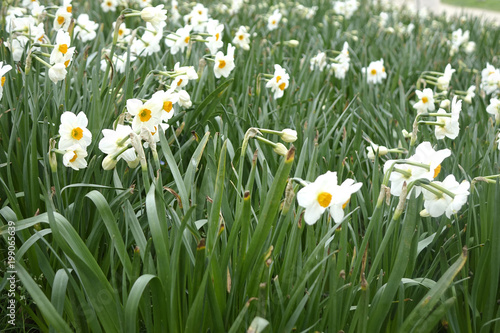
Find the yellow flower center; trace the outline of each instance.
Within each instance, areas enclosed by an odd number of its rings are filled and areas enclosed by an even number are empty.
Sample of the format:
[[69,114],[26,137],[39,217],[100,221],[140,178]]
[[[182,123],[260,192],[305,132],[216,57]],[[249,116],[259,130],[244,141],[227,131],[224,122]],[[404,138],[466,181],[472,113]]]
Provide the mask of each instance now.
[[424,104],[428,102],[428,98],[424,96],[422,99],[422,101]]
[[68,60],[64,62],[65,67],[67,68],[70,62],[70,60]]
[[272,25],[275,25],[276,24],[276,20],[273,20],[272,23]]
[[220,36],[219,32],[218,34],[217,32],[215,36],[216,36],[216,41],[218,41]]
[[108,7],[112,7],[112,5],[113,5],[111,1],[109,1],[106,3]]
[[345,208],[349,202],[351,200],[349,199],[342,205],[342,209],[346,209]]
[[276,79],[277,84],[281,79],[281,76],[277,76]]
[[433,179],[434,178],[436,178],[440,172],[441,170],[441,165],[439,165],[435,168],[434,173]]
[[119,29],[118,33],[120,36],[123,35],[124,31],[123,29]]
[[62,54],[66,54],[66,53],[68,50],[68,45],[66,44],[61,44],[58,49]]
[[170,112],[172,109],[173,105],[171,101],[165,101],[163,104],[163,110],[167,112]]
[[157,130],[157,126],[154,126],[154,132],[151,132],[151,134],[153,137],[156,133],[158,129]]
[[180,86],[182,84],[183,80],[184,79],[179,79],[178,83],[177,81],[177,86]]
[[382,72],[385,72],[385,67],[382,67]]
[[69,6],[66,8],[67,12],[71,13],[72,11],[72,6]]
[[190,41],[190,36],[187,36],[184,40],[186,44]]
[[317,200],[321,207],[325,208],[329,206],[332,198],[332,196],[330,193],[326,192],[322,192],[318,195]]
[[142,109],[139,113],[139,118],[141,122],[146,122],[150,120],[152,116],[151,115],[151,111],[148,109]]
[[3,87],[5,83],[6,79],[3,75],[0,80],[1,82],[1,86]]
[[377,73],[376,69],[372,69],[371,72],[372,75],[376,75]]
[[238,39],[239,37],[239,40],[243,40],[244,38],[244,36],[243,35],[239,35]]
[[65,18],[62,16],[58,16],[57,21],[58,24],[61,25],[65,22]]
[[71,162],[71,163],[75,161],[76,160],[78,156],[76,152],[77,151],[73,151],[74,155],[70,160],[69,162]]
[[43,39],[44,35],[42,34],[38,39],[38,41],[43,42]]
[[226,64],[225,60],[219,60],[219,64],[218,66],[219,68],[223,68],[227,65]]
[[78,140],[82,139],[83,135],[83,130],[79,127],[75,128],[71,131],[71,137],[74,139]]
[[283,91],[286,87],[286,83],[284,82],[279,85],[279,89]]
[[202,11],[200,9],[198,12],[199,15],[202,15]]

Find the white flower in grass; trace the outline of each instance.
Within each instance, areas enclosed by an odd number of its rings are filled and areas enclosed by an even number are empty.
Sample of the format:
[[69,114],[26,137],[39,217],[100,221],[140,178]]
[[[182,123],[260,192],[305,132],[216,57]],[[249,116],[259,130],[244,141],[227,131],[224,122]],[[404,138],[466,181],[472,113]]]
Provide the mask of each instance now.
[[50,63],[53,64],[60,63],[64,63],[71,59],[75,50],[75,47],[70,47],[71,39],[69,33],[63,30],[59,30],[56,36],[56,43],[50,56]]
[[155,126],[160,122],[163,103],[159,99],[153,98],[144,103],[138,99],[129,99],[126,104],[127,110],[134,118],[132,124],[132,130],[137,131],[145,127],[150,131],[154,131]]
[[487,67],[482,70],[481,75],[481,84],[480,88],[484,90],[486,94],[497,94],[500,89],[500,69],[497,69],[493,66],[487,63]]
[[[99,149],[104,153],[108,155],[115,155],[121,151],[130,144],[130,140],[129,136],[133,129],[129,126],[118,124],[116,130],[106,129],[102,130],[103,137],[99,143]],[[134,161],[137,157],[134,148],[129,148],[119,155],[116,159],[117,161],[123,158],[125,161],[130,162]]]
[[186,24],[193,26],[193,30],[197,32],[201,32],[205,31],[207,20],[208,22],[208,10],[203,4],[197,3],[193,8],[191,12],[188,15],[184,16],[184,20]]
[[58,63],[54,65],[48,70],[48,74],[50,79],[53,83],[56,83],[60,81],[65,79],[67,74],[66,67],[64,63]]
[[85,149],[80,146],[81,145],[76,144],[66,148],[63,157],[63,163],[66,167],[70,167],[75,170],[78,170],[87,167],[87,162],[84,158],[88,155]]
[[67,30],[69,26],[71,21],[72,13],[67,11],[67,9],[63,7],[60,7],[56,12],[53,24],[54,29],[57,30],[61,29],[66,30]]
[[[428,214],[433,217],[438,217],[445,213],[448,218],[453,214],[457,213],[466,202],[469,194],[470,183],[467,181],[463,181],[462,183],[458,183],[453,175],[450,175],[445,178],[443,182],[435,181],[434,183],[443,188],[451,192],[455,195],[453,198],[449,195],[440,191],[436,188],[434,188],[435,192],[424,188],[422,190],[424,198],[424,207]],[[432,187],[432,184],[427,187]]]
[[[118,30],[118,41],[122,41],[129,37],[131,33],[131,29],[128,29],[126,26],[125,22],[121,23]],[[116,22],[113,22],[113,30],[111,31],[114,31],[116,26]]]
[[178,93],[171,89],[166,91],[158,91],[152,95],[152,98],[162,102],[161,120],[165,122],[169,120],[174,115],[174,111],[173,107],[179,100],[179,93]]
[[387,74],[385,70],[384,63],[383,59],[381,59],[378,61],[371,62],[367,68],[363,67],[362,69],[362,73],[366,75],[367,82],[372,84],[376,84],[381,83],[383,79],[387,78]]
[[222,75],[227,78],[231,72],[235,68],[234,59],[234,53],[235,47],[229,43],[227,50],[227,55],[224,55],[221,51],[217,52],[215,57],[214,72],[215,77],[219,79]]
[[192,102],[189,93],[186,92],[188,91],[183,90],[179,90],[178,92],[177,90],[179,100],[178,101],[178,102],[181,107],[188,108],[192,106]]
[[249,34],[244,26],[240,26],[237,31],[233,40],[232,39],[232,43],[239,47],[240,47],[245,50],[249,50],[250,48],[250,34]]
[[323,71],[327,64],[326,59],[327,61],[327,58],[326,53],[322,52],[320,52],[310,60],[310,70],[315,70],[313,69],[317,68],[321,71]]
[[131,47],[132,51],[139,56],[148,56],[160,51],[161,49],[159,43],[163,36],[163,28],[166,24],[165,22],[161,22],[158,29],[154,32],[152,32],[155,28],[148,21],[146,24],[146,31],[140,39],[135,39]]
[[77,115],[71,112],[67,111],[61,115],[61,123],[59,127],[59,131],[60,139],[58,146],[59,149],[64,150],[76,144],[84,148],[90,145],[92,138],[92,134],[87,128],[88,120],[85,114],[81,112]]
[[464,97],[464,101],[469,104],[473,103],[472,102],[472,98],[476,97],[475,96],[476,85],[475,87],[475,85],[471,85],[466,92],[466,96]]
[[224,26],[223,24],[219,24],[219,20],[209,20],[207,24],[207,33],[211,35],[205,39],[207,40],[206,44],[212,55],[215,55],[219,49],[223,47],[222,36],[223,36]]
[[432,90],[428,88],[427,88],[422,91],[418,90],[415,91],[415,92],[419,100],[418,102],[413,105],[413,106],[417,111],[418,114],[422,113],[426,113],[430,111],[434,111],[435,110],[434,99],[434,95]]
[[145,21],[151,23],[157,30],[162,28],[162,23],[164,23],[167,18],[166,13],[167,15],[167,10],[163,9],[164,5],[159,5],[155,7],[148,7],[144,8],[141,12],[141,18]]
[[469,41],[465,46],[464,51],[468,54],[470,54],[474,52],[476,48],[476,43],[473,41]]
[[452,75],[456,70],[451,67],[451,64],[448,64],[445,69],[444,74],[437,79],[437,88],[444,91],[448,89],[451,79]]
[[110,12],[115,12],[118,5],[118,0],[102,0],[101,5],[103,12],[107,12],[112,11]]
[[74,30],[75,35],[83,42],[86,42],[95,39],[96,35],[96,31],[99,26],[99,24],[89,19],[89,16],[86,14],[82,14],[78,16]]
[[5,74],[12,69],[12,66],[10,65],[3,65],[3,63],[4,62],[0,61],[0,101],[3,95],[3,87],[6,81]]
[[307,224],[312,225],[319,219],[327,208],[336,223],[341,222],[344,217],[344,212],[343,210],[348,203],[352,194],[358,191],[361,187],[363,183],[356,183],[351,179],[346,180],[339,186],[337,182],[337,172],[328,172],[318,177],[314,182],[309,184],[297,192],[297,200],[299,205],[305,208],[304,219]]
[[[395,170],[390,174],[391,188],[391,194],[398,196],[401,194],[402,188],[404,183],[408,184],[413,181],[420,179],[424,179],[433,180],[440,173],[442,160],[451,155],[451,151],[447,149],[436,151],[432,148],[430,142],[424,142],[417,146],[415,154],[408,159],[408,161],[413,162],[420,163],[428,166],[428,169],[423,167],[409,164],[395,164]],[[396,161],[393,160],[388,160],[384,165],[384,174],[387,173],[392,164]],[[420,195],[421,189],[419,186],[414,187],[416,196]],[[398,172],[399,170],[403,172]]]
[[142,8],[148,7],[151,6],[152,0],[136,0],[135,2]]
[[[454,119],[451,117],[442,117],[438,116],[436,122],[440,124],[440,125],[435,126],[435,133],[436,139],[441,140],[447,137],[453,140],[458,136],[460,129],[458,119]],[[437,113],[445,115],[451,115],[444,110],[440,108]]]
[[170,53],[175,54],[179,52],[179,51],[184,52],[185,48],[189,45],[190,37],[190,33],[192,29],[192,25],[186,25],[186,26],[177,30],[175,34],[170,34],[165,38],[165,42],[168,47],[170,47]]
[[270,79],[266,84],[266,88],[271,88],[271,89],[274,94],[274,99],[277,99],[282,97],[284,93],[284,90],[288,87],[289,83],[289,76],[286,72],[286,70],[276,63],[274,66],[275,70],[273,78]]
[[177,62],[174,67],[174,75],[177,75],[171,85],[173,87],[176,89],[182,88],[186,86],[190,80],[194,80],[198,79],[198,75],[196,71],[193,66],[180,66],[180,62]]
[[500,100],[497,98],[493,98],[490,100],[490,104],[486,109],[486,111],[490,114],[494,115],[495,118],[497,123],[499,123],[500,121]]
[[268,19],[268,24],[267,28],[271,31],[277,29],[279,22],[281,21],[282,15],[277,8],[273,13]]

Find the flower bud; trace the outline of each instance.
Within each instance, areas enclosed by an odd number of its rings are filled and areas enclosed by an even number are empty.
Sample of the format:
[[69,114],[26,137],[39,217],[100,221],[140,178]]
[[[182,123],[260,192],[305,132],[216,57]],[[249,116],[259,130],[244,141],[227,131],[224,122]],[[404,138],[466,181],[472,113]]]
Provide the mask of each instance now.
[[288,142],[295,142],[297,139],[297,133],[295,130],[289,129],[285,129],[281,132],[280,136],[283,141]]
[[449,108],[450,104],[450,100],[448,99],[443,100],[440,104],[440,108]]
[[156,15],[155,13],[156,9],[155,7],[145,7],[141,12],[141,17],[144,21],[148,22],[154,19]]
[[277,143],[273,150],[275,150],[273,151],[279,155],[286,156],[288,151],[288,149],[281,143]]
[[299,45],[299,41],[297,40],[288,40],[290,41],[285,41],[284,43],[286,46],[294,48],[298,46]]
[[369,159],[374,160],[376,155],[381,156],[387,155],[389,151],[387,147],[383,146],[381,146],[371,143],[371,146],[367,147],[366,146],[367,151],[367,155]]
[[108,155],[103,159],[102,164],[102,166],[104,170],[110,170],[114,169],[117,163],[117,160],[111,156],[109,155]]
[[424,210],[420,211],[420,216],[423,217],[429,217],[430,215],[427,211],[426,209],[422,209]]

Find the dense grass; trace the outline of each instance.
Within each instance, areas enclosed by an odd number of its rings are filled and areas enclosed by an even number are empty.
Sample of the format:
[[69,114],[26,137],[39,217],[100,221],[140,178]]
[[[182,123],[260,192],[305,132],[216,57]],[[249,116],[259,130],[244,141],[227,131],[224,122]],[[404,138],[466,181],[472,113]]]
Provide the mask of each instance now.
[[[102,129],[111,128],[130,98],[147,99],[166,82],[152,70],[172,69],[177,61],[199,68],[200,60],[207,53],[203,44],[195,42],[189,53],[170,54],[162,41],[162,51],[127,64],[124,74],[113,72],[109,78],[99,69],[104,47],[112,47],[111,25],[120,13],[103,13],[97,1],[74,1],[74,15],[85,12],[102,24],[95,40],[85,43],[74,40],[77,50],[65,81],[55,84],[48,79],[46,66],[33,59],[26,69],[26,57],[16,64],[4,43],[0,46],[0,58],[15,67],[6,77],[0,108],[0,229],[2,248],[7,239],[7,221],[16,221],[16,265],[18,280],[16,327],[9,326],[2,305],[0,324],[5,331],[80,332],[238,332],[250,329],[268,332],[312,331],[329,332],[500,332],[500,204],[500,185],[473,179],[500,173],[499,154],[495,140],[499,128],[485,110],[491,98],[478,92],[471,104],[464,103],[460,118],[460,135],[454,140],[435,140],[432,127],[419,126],[418,143],[429,140],[437,149],[449,148],[453,154],[443,162],[439,180],[450,174],[473,183],[467,203],[452,219],[421,217],[422,197],[408,199],[401,219],[393,215],[400,198],[384,196],[382,166],[386,159],[407,156],[392,154],[371,161],[365,153],[370,141],[389,147],[415,151],[401,130],[411,131],[416,112],[412,107],[417,83],[423,71],[442,71],[449,62],[456,70],[447,97],[474,84],[479,87],[480,74],[487,62],[500,67],[500,30],[470,17],[464,23],[439,17],[420,18],[408,11],[392,13],[386,27],[412,23],[416,26],[409,35],[378,27],[378,14],[389,9],[364,2],[350,20],[334,15],[330,1],[306,1],[303,5],[320,7],[312,19],[304,19],[291,3],[273,5],[248,2],[236,16],[218,12],[216,3],[207,4],[210,15],[225,24],[224,49],[239,25],[247,25],[253,34],[250,51],[236,50],[235,69],[228,78],[215,79],[211,62],[200,72],[200,78],[186,87],[194,106],[177,110],[158,145],[158,159],[146,148],[147,166],[130,168],[121,160],[111,172],[102,170],[103,153],[98,149]],[[351,197],[343,223],[335,223],[326,212],[315,225],[306,225],[294,196],[302,186],[291,178],[313,181],[327,171],[336,171],[340,181],[350,178],[363,183],[362,189]],[[85,112],[94,139],[88,149],[88,167],[77,171],[65,167],[59,154],[55,170],[50,169],[49,139],[57,137],[62,111]],[[347,40],[352,65],[343,81],[335,78],[333,74],[309,69],[309,59],[321,51],[340,50]],[[251,127],[278,130],[293,127],[299,135],[284,157],[277,155],[270,146],[251,137],[244,146],[245,134]],[[258,73],[272,74],[274,63],[283,66],[290,75],[290,84],[282,98],[275,100]],[[470,31],[470,40],[477,42],[476,51],[468,56],[462,51],[450,57],[446,41],[457,27]],[[388,77],[380,85],[368,85],[360,69],[383,57]],[[275,8],[289,11],[278,30],[267,31],[267,17]],[[128,28],[145,24],[138,17],[126,18]],[[49,19],[45,21],[52,42],[56,36]],[[0,305],[8,302],[7,292],[0,293]],[[7,274],[2,274],[1,289],[7,289]],[[190,11],[190,6],[180,3],[181,15]],[[1,265],[6,265],[7,251],[1,250]],[[300,42],[296,48],[284,42],[292,39]],[[10,35],[2,29],[0,36],[6,42]],[[168,31],[180,27],[168,21]],[[265,135],[278,143],[278,135]]]

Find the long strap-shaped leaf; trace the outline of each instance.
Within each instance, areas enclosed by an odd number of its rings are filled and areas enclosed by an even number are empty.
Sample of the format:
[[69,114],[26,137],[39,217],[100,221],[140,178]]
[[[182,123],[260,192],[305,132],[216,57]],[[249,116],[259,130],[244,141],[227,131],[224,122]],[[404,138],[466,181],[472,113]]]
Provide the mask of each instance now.
[[467,258],[467,248],[464,247],[460,256],[457,260],[444,274],[422,299],[404,322],[399,332],[404,333],[410,332],[418,326],[420,322],[424,321],[434,309],[440,299],[451,284],[453,280],[463,267]]

